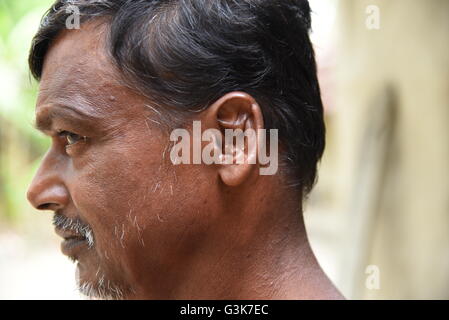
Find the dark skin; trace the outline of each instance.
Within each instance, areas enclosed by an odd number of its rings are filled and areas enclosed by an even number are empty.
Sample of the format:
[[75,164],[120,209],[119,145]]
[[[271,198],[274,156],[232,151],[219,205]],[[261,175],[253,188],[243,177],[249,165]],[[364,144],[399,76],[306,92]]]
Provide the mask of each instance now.
[[[71,258],[78,261],[80,283],[97,283],[99,270],[111,284],[122,289],[124,298],[133,299],[338,299],[342,297],[322,271],[309,246],[300,208],[301,194],[285,187],[285,179],[280,171],[274,176],[260,176],[258,164],[198,165],[172,165],[169,156],[169,135],[158,123],[158,117],[148,99],[121,84],[120,75],[107,56],[104,39],[105,26],[91,21],[78,30],[66,30],[55,40],[46,56],[36,109],[36,121],[39,128],[51,137],[52,143],[28,191],[28,199],[37,209],[50,210],[67,217],[79,219],[92,228],[95,240],[94,248],[75,251]],[[263,117],[256,99],[243,92],[229,92],[194,119],[201,120],[203,129],[215,128],[221,131],[227,128],[263,128]],[[256,156],[255,150],[245,150],[247,158]],[[69,111],[71,107],[79,109],[85,116]]]

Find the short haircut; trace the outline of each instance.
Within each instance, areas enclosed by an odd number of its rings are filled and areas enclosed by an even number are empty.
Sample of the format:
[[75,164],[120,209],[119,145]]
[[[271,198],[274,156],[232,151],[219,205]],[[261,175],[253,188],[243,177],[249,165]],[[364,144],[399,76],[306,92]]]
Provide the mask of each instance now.
[[46,14],[33,41],[29,57],[30,71],[38,81],[41,77],[44,59],[51,43],[66,26],[66,20],[73,12],[69,7],[75,5],[80,13],[81,22],[99,18],[105,19],[108,24],[107,45],[112,61],[130,85],[153,101],[163,106],[167,114],[185,115],[203,110],[226,93],[234,91],[243,91],[253,96],[262,108],[265,129],[278,129],[281,150],[280,165],[288,171],[289,185],[299,188],[305,196],[311,189],[316,179],[317,167],[325,146],[325,128],[314,52],[309,36],[311,27],[310,8],[307,0],[90,0],[58,0]]

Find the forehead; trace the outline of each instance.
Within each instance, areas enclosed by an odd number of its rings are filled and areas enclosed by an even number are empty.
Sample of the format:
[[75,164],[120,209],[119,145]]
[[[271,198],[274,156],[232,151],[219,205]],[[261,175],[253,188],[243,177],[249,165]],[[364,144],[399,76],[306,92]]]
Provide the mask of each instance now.
[[[80,30],[65,30],[53,41],[45,57],[36,108],[36,113],[54,105],[80,104],[86,107],[89,112],[100,114],[105,112],[109,113],[124,112],[132,113],[137,110],[131,110],[134,101],[143,100],[120,83],[119,74],[115,69],[107,53],[105,39],[107,24],[96,21],[83,24]],[[127,101],[127,108],[123,108],[122,101]]]

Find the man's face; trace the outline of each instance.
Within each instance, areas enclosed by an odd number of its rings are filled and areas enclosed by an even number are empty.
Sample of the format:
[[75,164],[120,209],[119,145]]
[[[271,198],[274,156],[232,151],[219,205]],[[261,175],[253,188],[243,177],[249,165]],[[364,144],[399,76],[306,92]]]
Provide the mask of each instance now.
[[[28,198],[36,208],[55,210],[57,233],[67,239],[62,246],[63,252],[78,262],[79,283],[89,294],[117,297],[139,297],[146,296],[162,291],[172,283],[182,281],[184,269],[193,261],[195,252],[210,232],[210,216],[219,201],[214,201],[216,186],[203,183],[212,172],[196,167],[175,167],[170,163],[168,134],[159,126],[155,113],[145,106],[149,102],[120,83],[118,72],[114,70],[105,50],[103,27],[91,23],[84,25],[81,30],[73,30],[62,33],[54,43],[46,56],[36,109],[36,122],[52,138],[52,143],[29,190]],[[85,240],[86,234],[91,234],[90,244]]]

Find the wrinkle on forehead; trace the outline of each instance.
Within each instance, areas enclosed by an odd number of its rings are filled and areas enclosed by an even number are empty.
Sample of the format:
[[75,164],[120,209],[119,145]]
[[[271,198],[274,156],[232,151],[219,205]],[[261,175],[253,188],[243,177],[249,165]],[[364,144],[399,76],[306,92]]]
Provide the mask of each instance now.
[[83,24],[81,29],[65,30],[57,37],[50,47],[45,59],[37,104],[40,105],[60,103],[65,100],[70,99],[87,105],[102,106],[106,108],[116,99],[115,94],[120,94],[121,89],[115,69],[107,53],[105,24],[97,21],[93,21]]

